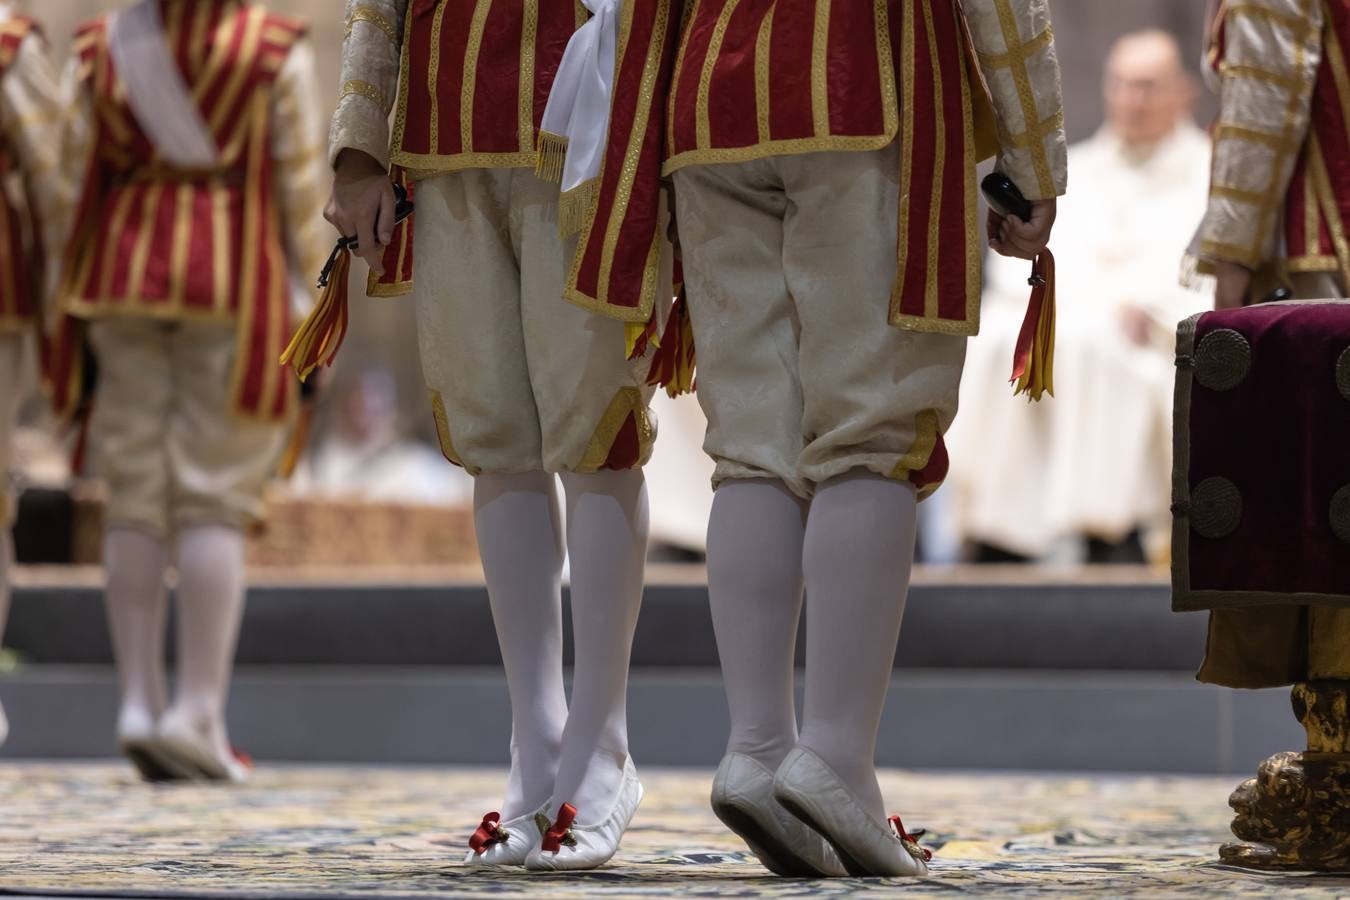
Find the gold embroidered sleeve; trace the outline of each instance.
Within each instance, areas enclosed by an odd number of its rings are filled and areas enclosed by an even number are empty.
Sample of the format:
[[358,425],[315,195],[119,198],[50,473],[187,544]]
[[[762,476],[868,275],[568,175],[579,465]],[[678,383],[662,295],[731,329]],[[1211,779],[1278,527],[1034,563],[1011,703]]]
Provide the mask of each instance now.
[[1275,256],[1280,216],[1293,170],[1309,129],[1311,97],[1322,55],[1323,9],[1320,0],[1239,0],[1230,4],[1225,27],[1224,55],[1219,64],[1221,107],[1215,138],[1213,173],[1209,204],[1193,248],[1204,269],[1218,261],[1236,262],[1254,269]]
[[271,159],[276,170],[277,198],[292,278],[295,312],[306,315],[315,300],[312,287],[335,236],[333,229],[322,217],[329,175],[325,167],[321,138],[322,126],[312,50],[307,42],[301,41],[292,48],[278,76],[273,97]]
[[389,117],[397,93],[404,19],[408,0],[346,0],[346,35],[343,47],[340,99],[331,124],[329,143],[329,163],[334,162],[342,149],[362,150],[388,167],[390,134]]
[[964,6],[976,50],[998,114],[1001,150],[998,168],[1014,180],[1029,199],[1044,199],[1061,195],[1067,190],[1067,142],[1064,125],[1061,79],[1048,1],[1044,0],[965,0]]
[[24,182],[27,201],[33,205],[41,232],[41,239],[49,261],[62,249],[63,238],[61,210],[72,206],[73,185],[61,177],[59,154],[52,151],[61,146],[63,110],[59,82],[48,55],[45,43],[35,32],[23,40],[12,64],[0,82],[0,122],[6,141],[14,150]]

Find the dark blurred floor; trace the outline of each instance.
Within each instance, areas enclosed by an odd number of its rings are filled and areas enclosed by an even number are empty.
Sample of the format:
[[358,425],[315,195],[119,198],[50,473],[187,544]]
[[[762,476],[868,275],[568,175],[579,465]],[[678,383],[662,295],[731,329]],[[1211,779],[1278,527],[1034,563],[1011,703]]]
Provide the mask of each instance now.
[[[920,571],[912,588],[878,753],[881,764],[921,768],[1240,773],[1273,752],[1303,746],[1285,691],[1233,692],[1195,683],[1192,675],[1203,649],[1205,618],[1171,613],[1168,586],[1151,570],[1130,567],[1063,570],[994,567]],[[399,571],[255,572],[239,648],[239,667],[229,712],[235,741],[265,761],[478,765],[503,763],[511,724],[485,588],[472,569]],[[0,676],[0,694],[15,728],[0,757],[86,759],[112,756],[116,693],[97,569],[21,569],[7,640],[21,666]],[[653,566],[634,646],[630,709],[634,753],[641,764],[712,767],[724,746],[728,723],[702,568],[689,566]],[[917,701],[924,714],[917,720],[908,713]]]

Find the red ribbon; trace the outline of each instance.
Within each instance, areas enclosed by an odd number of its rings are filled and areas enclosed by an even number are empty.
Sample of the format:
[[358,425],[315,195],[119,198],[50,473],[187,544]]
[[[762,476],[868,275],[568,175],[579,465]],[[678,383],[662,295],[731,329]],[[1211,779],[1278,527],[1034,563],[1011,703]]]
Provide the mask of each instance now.
[[913,845],[921,850],[925,861],[931,861],[933,855],[931,851],[925,848],[919,847],[917,838],[907,832],[899,815],[889,817],[889,822],[896,834],[902,841]]
[[469,841],[469,846],[476,855],[482,855],[494,844],[502,842],[500,824],[500,813],[492,812],[484,816],[480,825],[474,832]]
[[231,746],[231,753],[237,761],[247,769],[253,769],[255,765],[251,755],[235,746]]
[[555,853],[559,852],[565,839],[569,836],[571,827],[577,815],[577,809],[570,804],[561,805],[556,821],[544,834],[541,841],[541,849],[545,852]]

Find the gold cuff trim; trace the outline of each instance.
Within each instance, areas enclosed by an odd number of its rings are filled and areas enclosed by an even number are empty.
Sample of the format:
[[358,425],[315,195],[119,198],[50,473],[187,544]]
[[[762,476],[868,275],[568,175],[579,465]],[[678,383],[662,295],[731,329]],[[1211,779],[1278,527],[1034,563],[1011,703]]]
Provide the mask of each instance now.
[[349,80],[343,86],[339,100],[352,95],[357,95],[369,100],[383,110],[388,108],[382,91],[376,86],[368,82],[357,80]]
[[1234,244],[1207,240],[1201,240],[1201,255],[1211,260],[1233,262],[1241,264],[1252,269],[1257,269],[1263,261],[1263,255],[1260,251]]
[[893,480],[907,481],[912,473],[920,471],[928,466],[938,441],[939,421],[937,411],[931,409],[920,412],[916,417],[916,439],[908,452],[898,460],[891,476]]
[[612,451],[614,443],[630,415],[634,416],[638,432],[639,450],[637,468],[643,467],[650,458],[655,438],[655,424],[640,390],[635,387],[624,387],[618,391],[600,421],[584,455],[574,471],[585,474],[599,471]]
[[480,471],[465,464],[454,447],[449,427],[448,416],[444,402],[440,393],[434,390],[429,390],[430,399],[439,443],[443,454],[451,463],[464,469],[472,476],[477,476]]
[[346,37],[350,37],[356,24],[360,22],[365,22],[377,28],[385,33],[391,42],[396,44],[400,43],[400,36],[396,28],[391,20],[378,11],[369,7],[357,6],[348,21],[346,31]]

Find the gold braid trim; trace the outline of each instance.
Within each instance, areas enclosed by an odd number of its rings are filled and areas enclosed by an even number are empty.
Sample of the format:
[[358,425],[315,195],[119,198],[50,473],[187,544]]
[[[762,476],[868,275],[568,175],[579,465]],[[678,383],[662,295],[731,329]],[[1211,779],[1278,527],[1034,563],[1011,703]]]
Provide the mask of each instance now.
[[637,468],[643,467],[650,457],[655,437],[655,426],[641,391],[635,387],[624,387],[618,391],[597,426],[590,443],[582,459],[575,468],[576,472],[584,474],[598,472],[612,451],[614,443],[630,414],[634,416],[637,425],[639,448]]
[[430,398],[439,443],[444,456],[453,464],[465,469],[471,476],[476,476],[480,470],[468,466],[461,458],[454,446],[451,436],[446,407],[440,393],[434,390],[429,390]]
[[365,22],[384,32],[393,43],[400,43],[400,36],[392,21],[378,11],[369,7],[357,6],[348,21],[346,29],[346,38],[351,36],[355,26],[358,22]]
[[560,184],[563,178],[566,156],[569,145],[569,137],[540,130],[537,149],[538,159],[535,169],[536,176],[550,183]]
[[369,82],[357,80],[349,80],[343,86],[340,99],[353,95],[360,96],[370,101],[382,109],[387,108],[383,92],[375,85]]

